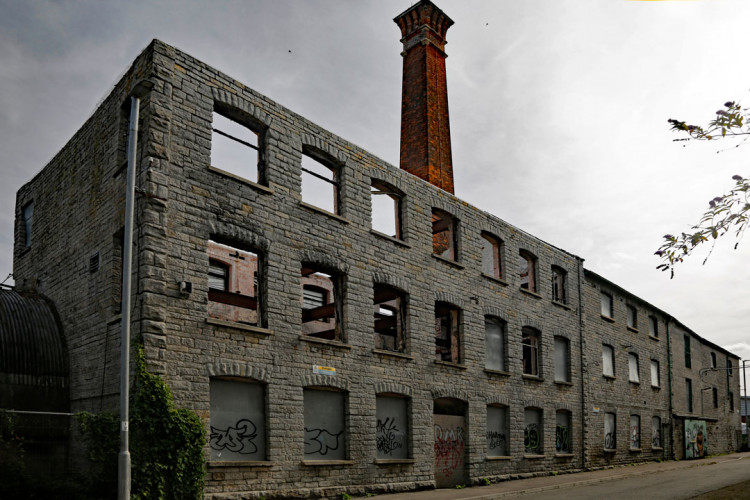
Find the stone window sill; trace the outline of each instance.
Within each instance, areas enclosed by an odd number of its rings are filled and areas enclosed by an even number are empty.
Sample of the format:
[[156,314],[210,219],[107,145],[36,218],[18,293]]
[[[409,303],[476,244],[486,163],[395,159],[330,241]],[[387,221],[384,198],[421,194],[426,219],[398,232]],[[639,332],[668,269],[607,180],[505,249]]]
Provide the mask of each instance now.
[[574,386],[574,383],[566,381],[557,381],[557,379],[554,383],[557,385],[562,386],[567,386],[571,387]]
[[432,257],[439,261],[443,262],[458,269],[465,269],[465,266],[454,260],[448,259],[443,257],[436,254],[432,254]]
[[212,318],[206,318],[205,323],[213,325],[223,327],[266,336],[274,334],[272,330],[252,325]]
[[655,341],[659,342],[660,340],[660,338],[650,335],[649,334],[649,339]]
[[208,461],[207,464],[208,468],[235,467],[272,467],[275,465],[274,462],[268,461]]
[[652,447],[651,450],[653,452],[662,452],[663,450],[663,448],[661,447]]
[[520,288],[520,291],[524,293],[537,299],[542,299],[542,296],[537,293],[533,291],[531,291],[525,288]]
[[486,460],[489,461],[504,461],[511,460],[513,456],[486,456]]
[[572,307],[564,303],[558,301],[554,301],[553,299],[552,303],[556,306],[569,311],[572,310]]
[[247,185],[256,190],[266,194],[274,194],[274,190],[266,186],[259,184],[248,179],[212,166],[209,166],[209,170],[223,176],[228,177]]
[[615,321],[615,319],[611,317],[603,315],[601,315],[601,318],[606,321],[612,323],[616,322]]
[[638,333],[639,332],[638,329],[630,326],[627,326],[627,330],[634,333]]
[[602,376],[607,380],[613,381],[616,380],[617,376],[607,375],[606,374]]
[[543,377],[542,377],[535,375],[526,374],[522,374],[522,379],[527,380],[535,382],[542,382],[544,381]]
[[618,451],[615,449],[605,449],[602,451],[606,454],[614,454]]
[[659,386],[652,386],[654,385],[651,386],[652,390],[656,391],[660,391],[661,387]]
[[300,465],[307,466],[332,466],[341,465],[343,466],[354,465],[355,462],[352,460],[303,460]]
[[342,341],[324,339],[313,337],[306,335],[300,335],[299,339],[306,342],[313,343],[328,345],[329,346],[341,348],[349,350],[352,349],[352,345],[341,342]]
[[631,448],[630,447],[629,452],[634,453],[641,453],[642,451],[642,449],[640,448]]
[[555,456],[555,458],[561,458],[565,459],[574,458],[575,455],[571,453],[556,453]]
[[371,228],[370,232],[374,235],[378,237],[392,242],[400,246],[407,248],[411,248],[411,246],[402,240],[378,231]]
[[523,457],[525,459],[529,459],[533,460],[542,459],[546,458],[546,455],[542,454],[524,454]]
[[449,367],[464,370],[468,369],[465,365],[458,363],[444,361],[436,360],[433,362],[437,365]]
[[629,380],[629,383],[632,385],[636,386],[640,386],[640,382],[638,381]]
[[405,464],[407,465],[416,463],[415,459],[377,459],[373,462],[377,465],[401,465]]
[[393,357],[403,359],[410,360],[414,360],[414,356],[400,352],[387,350],[377,349],[373,349],[372,352],[378,355],[389,357]]
[[485,368],[484,372],[490,375],[505,377],[511,376],[510,372]]
[[483,277],[501,285],[506,286],[508,286],[508,283],[501,278],[496,277],[485,273],[481,273],[482,277]]
[[321,214],[345,224],[350,224],[349,220],[337,214],[328,211],[313,205],[300,201],[299,204],[302,207],[316,213]]

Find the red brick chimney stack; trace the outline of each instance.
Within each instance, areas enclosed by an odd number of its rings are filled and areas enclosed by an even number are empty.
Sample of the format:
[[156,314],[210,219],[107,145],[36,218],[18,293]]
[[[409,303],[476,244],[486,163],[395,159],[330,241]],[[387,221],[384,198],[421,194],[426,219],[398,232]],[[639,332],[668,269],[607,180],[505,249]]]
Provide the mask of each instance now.
[[400,158],[400,168],[413,174],[450,193],[454,193],[445,61],[445,33],[454,22],[429,0],[422,0],[393,19],[402,31],[403,53],[402,112]]

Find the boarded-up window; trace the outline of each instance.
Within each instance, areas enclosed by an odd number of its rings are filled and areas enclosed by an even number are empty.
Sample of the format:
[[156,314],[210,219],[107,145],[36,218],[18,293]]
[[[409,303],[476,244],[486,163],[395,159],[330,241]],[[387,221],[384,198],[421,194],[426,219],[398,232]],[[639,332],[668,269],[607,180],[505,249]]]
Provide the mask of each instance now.
[[652,419],[652,448],[662,448],[661,431],[661,418],[655,415]]
[[208,279],[208,313],[209,317],[222,320],[260,326],[262,317],[261,313],[262,297],[262,279],[263,271],[261,255],[248,249],[242,249],[209,239],[207,250],[209,258]]
[[485,316],[485,342],[486,368],[491,370],[506,371],[505,355],[506,351],[505,345],[506,339],[505,322],[497,318]]
[[379,181],[373,181],[371,187],[371,225],[372,229],[379,232],[397,239],[403,239],[401,232],[401,202],[403,195],[392,187]]
[[639,361],[637,353],[628,353],[629,377],[629,381],[635,383],[640,383],[639,374]]
[[658,338],[658,325],[656,317],[652,316],[649,316],[649,335],[652,337]]
[[345,394],[341,392],[311,389],[304,389],[304,456],[306,460],[346,460]]
[[454,306],[443,302],[436,302],[435,309],[435,331],[436,353],[436,360],[457,363],[461,362],[460,353],[460,310]]
[[567,283],[567,273],[562,269],[556,266],[552,266],[551,278],[552,290],[552,300],[563,304],[567,304],[567,295],[566,291]]
[[611,294],[605,292],[601,292],[600,297],[601,315],[608,318],[613,318],[613,299]]
[[614,350],[612,346],[605,344],[604,343],[603,348],[602,363],[603,375],[613,377],[615,376],[614,361]]
[[378,459],[406,459],[410,456],[409,449],[408,399],[400,397],[376,396],[376,446]]
[[487,433],[486,437],[487,445],[487,456],[510,456],[508,440],[509,434],[508,407],[506,406],[492,405],[487,407]]
[[554,337],[554,350],[555,362],[554,366],[555,374],[555,381],[560,382],[570,382],[570,363],[569,340],[563,337]]
[[374,329],[375,335],[374,348],[400,352],[405,352],[405,319],[406,295],[396,288],[382,284],[374,284]]
[[660,378],[659,361],[651,359],[651,383],[652,387],[660,387]]
[[258,133],[238,122],[214,111],[213,115],[211,147],[211,166],[237,176],[256,182],[262,182],[261,159]]
[[451,260],[458,260],[456,233],[456,219],[451,215],[446,212],[436,209],[432,209],[432,232],[433,254]]
[[637,309],[631,305],[627,305],[627,326],[632,329],[637,329]]
[[565,410],[558,410],[556,413],[556,453],[564,454],[568,454],[572,453],[572,431],[571,422],[572,420],[570,412]]
[[216,379],[210,379],[210,433],[209,438],[210,456],[212,461],[262,461],[266,459],[265,386],[258,383],[244,382]]
[[487,233],[482,233],[480,242],[482,246],[482,272],[486,275],[501,279],[503,277],[502,268],[502,255],[503,245],[501,240]]
[[521,284],[521,288],[533,292],[537,292],[536,271],[536,257],[528,251],[520,250],[519,253],[519,272]]
[[542,410],[537,408],[526,408],[524,411],[524,453],[532,455],[538,455],[543,453],[543,437]]
[[301,191],[302,201],[331,213],[339,214],[339,187],[340,167],[328,161],[323,161],[317,157],[312,157],[305,153],[302,154],[301,176]]
[[522,361],[523,373],[527,375],[540,376],[540,361],[539,357],[540,337],[539,332],[529,327],[524,327],[522,330]]
[[641,448],[640,425],[640,416],[636,415],[630,415],[630,450],[637,450]]
[[604,450],[616,450],[616,415],[613,413],[605,413],[604,418]]
[[330,340],[342,340],[341,331],[341,298],[342,278],[340,274],[331,272],[314,264],[303,263],[301,271],[301,278],[302,288],[301,292],[302,334],[313,337]]

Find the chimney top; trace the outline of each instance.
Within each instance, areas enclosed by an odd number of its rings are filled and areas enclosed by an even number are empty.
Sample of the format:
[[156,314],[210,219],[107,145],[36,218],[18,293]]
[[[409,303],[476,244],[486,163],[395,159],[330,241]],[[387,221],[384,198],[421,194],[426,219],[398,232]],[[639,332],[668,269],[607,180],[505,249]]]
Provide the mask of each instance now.
[[[421,0],[394,18],[394,22],[398,24],[402,34],[405,52],[415,44],[424,40],[428,43],[432,43],[443,52],[446,43],[445,36],[448,28],[455,23],[440,9],[429,0]],[[422,33],[422,36],[416,36]]]

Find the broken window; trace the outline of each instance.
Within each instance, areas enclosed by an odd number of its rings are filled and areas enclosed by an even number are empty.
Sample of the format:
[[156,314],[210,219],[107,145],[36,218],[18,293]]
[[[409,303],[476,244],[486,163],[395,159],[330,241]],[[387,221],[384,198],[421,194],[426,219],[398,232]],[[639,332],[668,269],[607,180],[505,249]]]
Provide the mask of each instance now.
[[601,316],[609,318],[613,318],[613,300],[612,295],[606,292],[602,291],[600,294]]
[[498,318],[487,316],[485,318],[485,344],[486,368],[491,370],[506,371],[506,362],[505,364],[506,350],[505,344],[506,338],[506,327],[505,322]]
[[521,282],[521,288],[533,292],[537,292],[536,279],[536,257],[532,254],[524,250],[519,250],[519,271]]
[[604,449],[607,450],[612,451],[616,449],[616,414],[612,413],[605,413],[604,418]]
[[556,413],[556,453],[563,454],[568,454],[572,453],[572,423],[571,412],[566,410],[558,410]]
[[692,380],[686,377],[685,382],[686,404],[687,412],[693,412],[693,403],[692,384]]
[[382,284],[374,284],[374,314],[375,348],[385,350],[401,352],[405,352],[405,311],[406,301],[405,294],[394,287]]
[[602,367],[604,376],[614,377],[615,375],[614,351],[613,347],[607,344],[603,344]]
[[487,450],[487,456],[495,457],[500,456],[510,456],[508,440],[510,436],[509,428],[508,407],[503,405],[489,405],[487,408],[487,430],[486,434]]
[[409,441],[408,408],[408,399],[403,397],[380,395],[376,395],[376,447],[378,459],[408,459],[410,455]]
[[639,450],[641,447],[641,440],[640,436],[641,432],[640,425],[640,415],[630,415],[630,450]]
[[237,381],[233,380],[211,379],[209,388],[210,394],[210,432],[209,437],[210,461],[266,461],[265,385],[258,383]]
[[690,335],[683,335],[684,345],[684,360],[686,368],[691,368],[691,356]]
[[651,383],[652,387],[660,387],[660,376],[659,361],[652,359],[651,362]]
[[523,374],[535,376],[540,376],[540,362],[539,358],[540,336],[539,332],[529,327],[524,327],[522,330],[522,358]]
[[262,157],[259,142],[259,134],[244,124],[217,111],[213,112],[211,147],[211,166],[215,168],[239,177],[260,183],[265,183],[262,166]]
[[24,236],[24,247],[30,247],[32,239],[32,233],[33,211],[34,207],[33,202],[28,202],[22,209],[23,224]]
[[258,253],[245,249],[238,248],[215,241],[209,239],[208,246],[209,265],[208,276],[208,316],[212,318],[257,326],[261,326],[261,315],[259,281],[258,276],[262,269],[260,257]]
[[402,194],[390,186],[382,182],[373,180],[371,187],[371,222],[373,230],[397,239],[402,239],[401,224],[401,204]]
[[341,331],[341,304],[342,282],[341,276],[337,273],[333,273],[314,264],[303,264],[301,271],[302,293],[301,297],[302,317],[302,335],[331,340],[342,340]]
[[631,305],[627,305],[627,326],[632,329],[637,329],[637,309]]
[[346,460],[346,447],[345,392],[317,389],[304,389],[303,393],[304,415],[304,459],[309,460]]
[[537,408],[525,408],[524,413],[524,450],[525,454],[535,455],[539,455],[543,453],[543,439],[542,410]]
[[567,299],[566,288],[567,274],[563,269],[556,266],[552,266],[552,300],[563,304],[567,304]]
[[652,419],[652,448],[662,448],[661,437],[661,418],[655,415]]
[[503,250],[503,244],[501,240],[487,233],[481,233],[482,255],[482,272],[486,275],[501,279],[503,278],[502,266],[503,260],[502,256]]
[[658,338],[658,325],[657,320],[655,316],[649,316],[649,334],[651,337]]
[[339,214],[339,183],[340,168],[332,162],[323,160],[318,157],[311,156],[304,152],[302,156],[301,177],[302,181],[301,194],[303,202],[334,214]]
[[569,341],[567,338],[555,336],[554,341],[554,358],[555,362],[554,367],[555,382],[570,382],[570,358]]
[[435,331],[436,353],[436,360],[456,363],[460,363],[460,309],[447,303],[441,302],[436,302],[435,307]]
[[639,360],[637,354],[632,352],[628,354],[629,374],[629,381],[635,383],[640,383],[639,376]]
[[432,232],[433,254],[451,260],[457,260],[456,227],[456,219],[451,215],[446,212],[436,209],[432,209]]

